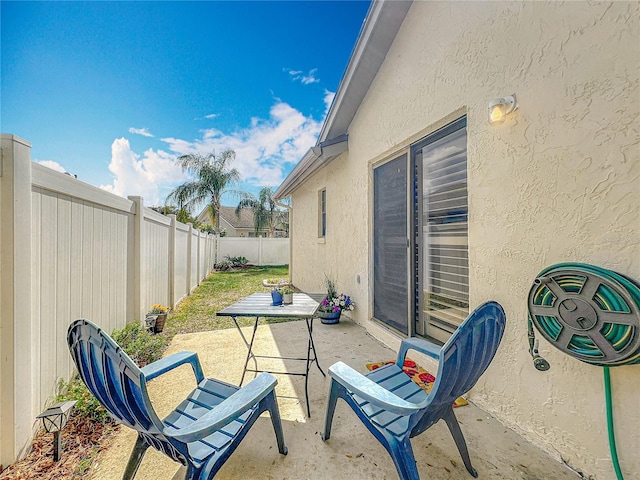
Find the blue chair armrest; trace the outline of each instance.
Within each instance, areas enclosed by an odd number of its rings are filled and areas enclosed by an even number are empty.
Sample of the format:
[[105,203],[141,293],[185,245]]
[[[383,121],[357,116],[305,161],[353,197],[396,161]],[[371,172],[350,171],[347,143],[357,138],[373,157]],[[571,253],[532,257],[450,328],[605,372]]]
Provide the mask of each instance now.
[[349,390],[373,404],[388,411],[405,416],[409,415],[425,407],[426,402],[416,403],[409,402],[401,398],[379,385],[342,362],[338,362],[329,368],[329,373],[333,379]]
[[412,349],[429,356],[437,360],[440,358],[441,347],[426,340],[413,337],[411,338],[407,338],[402,340],[397,359],[397,364],[401,366],[404,364],[405,358],[408,350]]
[[192,366],[197,383],[200,383],[204,378],[203,372],[196,352],[182,351],[168,356],[145,366],[141,370],[147,380],[153,379],[177,367],[188,363]]
[[162,432],[167,436],[186,443],[197,441],[210,435],[237,418],[254,406],[275,389],[277,382],[276,378],[268,373],[262,373],[248,384],[227,398],[207,413],[187,427],[181,428],[165,427]]

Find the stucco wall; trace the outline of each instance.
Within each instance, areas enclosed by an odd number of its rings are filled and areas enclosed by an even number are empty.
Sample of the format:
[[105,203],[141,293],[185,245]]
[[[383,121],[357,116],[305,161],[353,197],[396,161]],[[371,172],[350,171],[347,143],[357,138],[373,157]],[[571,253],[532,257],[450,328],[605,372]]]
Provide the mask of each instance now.
[[[470,291],[472,306],[492,298],[504,305],[508,318],[507,331],[497,358],[469,397],[527,438],[574,468],[598,480],[615,478],[609,455],[601,368],[575,361],[541,340],[541,351],[553,368],[544,374],[533,369],[526,337],[526,296],[532,281],[542,268],[561,261],[589,262],[640,279],[640,155],[639,116],[640,10],[637,2],[593,3],[415,2],[349,130],[349,150],[305,182],[293,195],[293,278],[296,285],[308,290],[322,290],[322,273],[335,276],[340,289],[352,295],[359,305],[351,315],[378,336],[385,330],[370,322],[371,164],[402,152],[409,144],[465,113],[468,119],[468,148]],[[625,478],[640,478],[639,365],[612,368],[615,423],[619,458]],[[487,106],[490,99],[514,93],[518,96],[519,109],[501,126],[487,124]],[[323,244],[317,240],[317,190],[327,187],[327,236]],[[388,334],[383,337],[392,344],[398,341]]]
[[[294,284],[310,292],[324,292],[324,276],[330,277],[336,281],[338,291],[346,293],[355,298],[366,300],[367,290],[368,221],[367,186],[368,182],[365,163],[363,174],[363,166],[347,161],[349,153],[344,153],[306,182],[304,189],[297,191],[293,198],[294,214],[291,253],[293,268],[291,273]],[[326,237],[322,239],[318,237],[318,193],[322,188],[326,188],[327,214]],[[367,312],[366,301],[349,315]],[[357,274],[361,276],[360,284],[355,283]]]

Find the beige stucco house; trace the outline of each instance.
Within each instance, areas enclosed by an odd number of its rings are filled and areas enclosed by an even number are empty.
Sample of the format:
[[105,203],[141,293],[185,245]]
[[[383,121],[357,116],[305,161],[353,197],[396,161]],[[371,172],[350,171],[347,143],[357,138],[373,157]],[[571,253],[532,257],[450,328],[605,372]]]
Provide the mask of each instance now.
[[[640,4],[636,2],[373,2],[315,147],[307,153],[274,194],[276,198],[291,197],[292,278],[297,287],[310,291],[322,290],[323,273],[335,277],[340,290],[353,296],[358,306],[350,315],[374,335],[395,348],[404,335],[424,335],[444,342],[470,309],[491,298],[503,304],[509,322],[497,358],[468,397],[509,427],[590,479],[615,479],[607,436],[602,368],[575,360],[542,340],[539,348],[552,367],[547,373],[534,370],[527,340],[527,294],[539,271],[557,262],[580,262],[601,266],[640,280]],[[640,364],[611,368],[615,433],[621,469],[627,479],[640,479]],[[515,94],[517,108],[499,124],[489,124],[489,102]],[[424,305],[447,304],[440,315]]]

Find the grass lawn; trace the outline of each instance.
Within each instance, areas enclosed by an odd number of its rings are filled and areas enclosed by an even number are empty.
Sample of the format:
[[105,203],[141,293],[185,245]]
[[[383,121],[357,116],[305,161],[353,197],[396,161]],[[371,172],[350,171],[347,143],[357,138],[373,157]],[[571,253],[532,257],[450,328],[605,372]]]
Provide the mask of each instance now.
[[[288,278],[289,274],[288,265],[283,266],[262,266],[232,271],[214,272],[203,282],[168,316],[163,334],[171,338],[176,334],[215,330],[236,327],[230,317],[216,317],[217,312],[237,301],[255,292],[270,292],[267,288],[262,285],[262,280],[268,278]],[[238,317],[238,321],[241,326],[253,325],[254,319]],[[267,319],[268,324],[286,321],[288,319]]]

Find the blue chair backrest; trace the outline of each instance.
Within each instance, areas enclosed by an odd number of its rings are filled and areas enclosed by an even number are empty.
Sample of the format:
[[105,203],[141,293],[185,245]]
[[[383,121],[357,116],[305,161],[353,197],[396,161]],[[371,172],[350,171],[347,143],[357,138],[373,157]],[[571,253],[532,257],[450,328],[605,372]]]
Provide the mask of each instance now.
[[503,308],[496,302],[486,302],[480,306],[469,315],[444,345],[441,350],[436,380],[430,394],[430,401],[428,406],[422,413],[422,417],[417,420],[417,425],[413,428],[412,437],[424,431],[441,418],[440,413],[443,409],[450,409],[457,398],[470,390],[487,368],[494,357],[504,333],[506,318]]
[[116,420],[140,432],[146,433],[161,441],[167,441],[161,432],[162,424],[150,405],[146,389],[146,381],[140,369],[120,347],[104,332],[91,322],[81,319],[74,322],[70,325],[67,336],[67,340],[70,352],[82,379],[92,393]]

